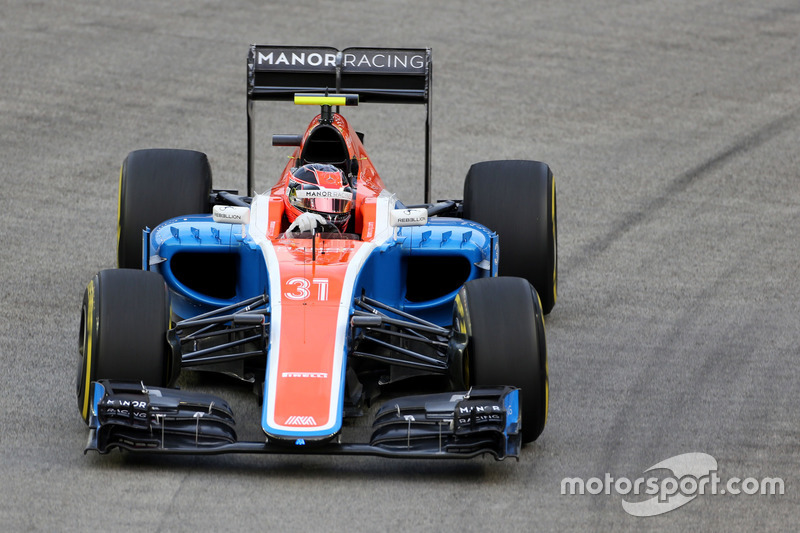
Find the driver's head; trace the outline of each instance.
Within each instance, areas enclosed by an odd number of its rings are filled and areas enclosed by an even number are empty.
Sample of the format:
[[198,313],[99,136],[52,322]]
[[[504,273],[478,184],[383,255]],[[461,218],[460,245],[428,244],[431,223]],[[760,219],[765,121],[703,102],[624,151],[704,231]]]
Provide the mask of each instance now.
[[343,231],[349,220],[353,202],[353,192],[341,170],[333,165],[315,163],[304,165],[293,169],[288,183],[284,200],[285,204],[285,210],[288,220],[292,222],[303,212],[318,213]]

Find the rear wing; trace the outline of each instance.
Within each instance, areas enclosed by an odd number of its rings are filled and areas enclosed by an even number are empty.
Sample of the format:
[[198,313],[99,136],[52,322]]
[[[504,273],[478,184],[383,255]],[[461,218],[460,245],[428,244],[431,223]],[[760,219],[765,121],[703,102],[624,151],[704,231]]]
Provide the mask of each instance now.
[[330,47],[274,46],[251,45],[248,57],[247,113],[248,127],[248,195],[253,192],[255,125],[254,102],[259,100],[278,101],[293,101],[295,93],[323,92],[357,94],[361,103],[397,103],[424,104],[426,108],[425,143],[425,179],[424,188],[425,202],[430,202],[431,175],[431,109],[430,105],[432,65],[430,48],[347,48],[341,51]]

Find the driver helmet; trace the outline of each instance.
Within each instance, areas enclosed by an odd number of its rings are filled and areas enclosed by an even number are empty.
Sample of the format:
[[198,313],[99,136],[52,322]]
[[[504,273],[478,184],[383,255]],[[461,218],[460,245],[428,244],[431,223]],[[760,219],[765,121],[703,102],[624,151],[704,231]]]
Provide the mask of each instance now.
[[284,200],[285,204],[285,211],[290,224],[303,212],[307,212],[320,214],[329,222],[335,225],[342,232],[349,221],[354,197],[353,191],[343,173],[341,169],[329,164],[313,163],[300,166],[291,170]]

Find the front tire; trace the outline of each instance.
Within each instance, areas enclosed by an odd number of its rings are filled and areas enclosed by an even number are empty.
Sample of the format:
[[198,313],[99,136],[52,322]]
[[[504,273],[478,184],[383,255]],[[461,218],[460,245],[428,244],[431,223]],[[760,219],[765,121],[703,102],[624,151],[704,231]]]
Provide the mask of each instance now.
[[463,350],[459,359],[464,383],[470,386],[513,386],[521,389],[522,441],[526,443],[536,440],[542,432],[547,420],[549,396],[549,384],[547,364],[547,352],[542,307],[535,290],[526,279],[511,277],[497,277],[473,280],[465,284],[457,295],[454,310],[454,334],[461,339]]
[[466,177],[464,189],[464,218],[475,221],[497,232],[500,238],[499,275],[525,278],[534,286],[541,299],[543,311],[546,315],[554,307],[557,297],[557,233],[556,190],[553,175],[548,165],[537,161],[510,160],[506,161],[487,161],[472,165]]
[[85,422],[89,422],[91,405],[91,382],[102,379],[142,382],[146,385],[161,387],[165,386],[176,377],[176,370],[167,340],[170,316],[168,291],[162,277],[157,273],[125,269],[100,271],[89,283],[84,294],[79,342],[80,358],[76,390],[79,411]]
[[212,188],[212,173],[207,157],[204,153],[188,150],[166,149],[147,149],[130,152],[122,164],[120,176],[117,243],[118,267],[142,269],[142,232],[145,227],[153,228],[168,219],[182,215],[210,213],[210,195]]

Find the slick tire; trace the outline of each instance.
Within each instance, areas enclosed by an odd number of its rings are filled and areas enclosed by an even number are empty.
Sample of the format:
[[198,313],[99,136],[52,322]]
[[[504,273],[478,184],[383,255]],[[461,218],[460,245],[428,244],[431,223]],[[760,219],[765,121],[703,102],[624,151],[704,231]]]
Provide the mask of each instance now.
[[79,338],[79,351],[80,357],[77,380],[77,396],[79,412],[88,424],[91,405],[91,382],[102,379],[142,382],[147,386],[163,387],[177,377],[167,338],[170,317],[169,296],[163,278],[157,273],[124,269],[114,270],[102,270],[90,281],[84,293]]
[[544,313],[550,313],[557,299],[557,230],[556,189],[553,175],[548,165],[540,162],[521,160],[487,161],[472,165],[465,179],[463,208],[464,218],[477,222],[498,233],[500,246],[499,259],[499,275],[525,278],[533,285],[540,296]]
[[212,173],[207,157],[204,153],[186,150],[168,149],[146,149],[130,152],[122,164],[120,175],[117,240],[117,259],[119,268],[142,269],[142,232],[145,227],[152,229],[165,220],[182,215],[210,213],[210,195],[212,188]]
[[514,277],[497,277],[474,280],[465,284],[457,295],[454,308],[454,333],[464,341],[460,364],[465,384],[472,386],[513,386],[519,388],[522,418],[522,442],[527,443],[536,440],[542,432],[547,421],[549,389],[546,340],[541,303],[533,286],[526,279]]

